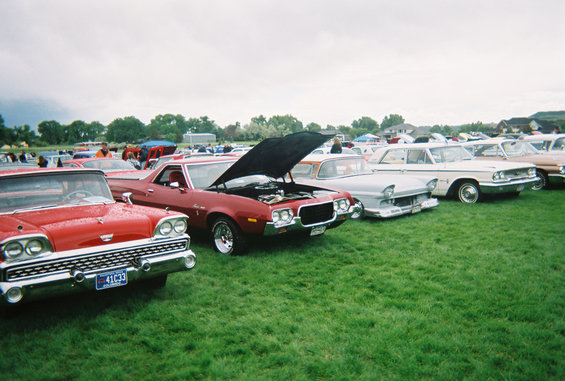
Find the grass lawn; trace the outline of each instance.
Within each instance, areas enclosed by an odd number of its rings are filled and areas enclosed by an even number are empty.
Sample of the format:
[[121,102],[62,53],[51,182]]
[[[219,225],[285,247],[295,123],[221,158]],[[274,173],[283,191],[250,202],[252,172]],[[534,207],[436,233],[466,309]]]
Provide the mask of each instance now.
[[78,295],[26,305],[16,314],[0,321],[0,378],[4,380],[65,379],[106,380],[264,379],[519,379],[565,379],[565,222],[565,187],[548,191],[524,192],[517,198],[493,199],[473,206],[442,199],[438,208],[415,215],[386,221],[373,220],[351,221],[317,238],[280,237],[254,241],[247,256],[226,257],[214,252],[204,237],[195,233],[191,246],[199,258],[194,271],[170,275],[166,287],[157,291],[134,287]]

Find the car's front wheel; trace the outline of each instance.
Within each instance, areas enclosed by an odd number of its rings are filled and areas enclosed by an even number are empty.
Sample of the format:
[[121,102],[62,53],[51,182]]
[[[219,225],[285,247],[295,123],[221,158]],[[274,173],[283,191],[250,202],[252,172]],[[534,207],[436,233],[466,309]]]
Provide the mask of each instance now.
[[247,244],[243,235],[240,229],[234,221],[226,217],[218,217],[212,225],[211,234],[211,239],[215,250],[225,255],[237,255],[243,253],[247,248]]
[[480,195],[480,190],[478,184],[474,182],[465,182],[459,185],[458,192],[458,197],[461,202],[470,204],[475,203],[479,201]]
[[533,186],[532,185],[532,190],[539,190],[544,189],[547,185],[549,180],[547,175],[544,171],[536,169],[536,175],[538,176],[539,180],[535,182]]

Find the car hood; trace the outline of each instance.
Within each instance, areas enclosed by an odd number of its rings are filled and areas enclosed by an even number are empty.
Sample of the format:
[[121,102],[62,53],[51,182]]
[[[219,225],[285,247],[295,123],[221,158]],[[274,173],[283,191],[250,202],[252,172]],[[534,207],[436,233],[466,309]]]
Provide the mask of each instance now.
[[9,231],[19,231],[21,235],[34,234],[46,234],[51,240],[55,251],[61,251],[84,248],[101,245],[151,237],[153,234],[148,217],[140,213],[127,208],[125,204],[118,203],[109,205],[93,205],[68,208],[48,209],[3,216],[2,226],[1,230],[5,233]]
[[283,137],[269,138],[265,139],[240,158],[214,182],[210,186],[216,186],[233,179],[245,176],[260,174],[276,178],[282,177],[292,169],[299,161],[316,148],[331,138],[332,136],[323,135],[318,133],[304,131],[288,135]]

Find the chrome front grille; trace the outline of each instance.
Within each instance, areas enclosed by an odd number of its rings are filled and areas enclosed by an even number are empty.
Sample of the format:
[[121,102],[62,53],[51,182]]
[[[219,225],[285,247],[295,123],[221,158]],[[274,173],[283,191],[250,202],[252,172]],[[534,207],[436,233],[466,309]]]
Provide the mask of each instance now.
[[[141,257],[148,257],[185,250],[188,245],[188,240],[184,238],[179,240],[160,243],[149,244],[141,246],[118,249],[109,251],[101,251],[76,257],[72,256],[64,259],[49,260],[29,265],[24,264],[20,265],[16,265],[7,269],[4,278],[7,281],[13,281],[37,276],[41,276],[64,272],[68,272],[72,270],[78,270],[86,273],[91,271],[95,271],[123,266],[136,265]],[[100,251],[105,247],[98,247]]]
[[529,168],[523,168],[519,169],[516,169],[504,171],[505,178],[511,180],[527,178],[531,177],[530,176],[528,172]]
[[421,203],[425,201],[431,197],[431,193],[422,193],[424,194],[412,195],[413,196],[399,197],[394,199],[393,204],[398,207],[411,206],[415,204]]
[[334,210],[334,206],[333,202],[318,204],[302,206],[299,211],[299,215],[301,219],[302,224],[305,226],[321,223],[329,221],[333,218]]

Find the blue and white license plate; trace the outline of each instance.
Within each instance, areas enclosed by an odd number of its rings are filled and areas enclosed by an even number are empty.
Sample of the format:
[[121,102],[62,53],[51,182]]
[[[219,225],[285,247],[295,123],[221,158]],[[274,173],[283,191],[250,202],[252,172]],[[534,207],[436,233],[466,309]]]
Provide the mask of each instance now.
[[96,274],[95,285],[96,290],[100,290],[122,286],[127,284],[127,272],[124,268],[123,270],[119,270],[100,274]]

